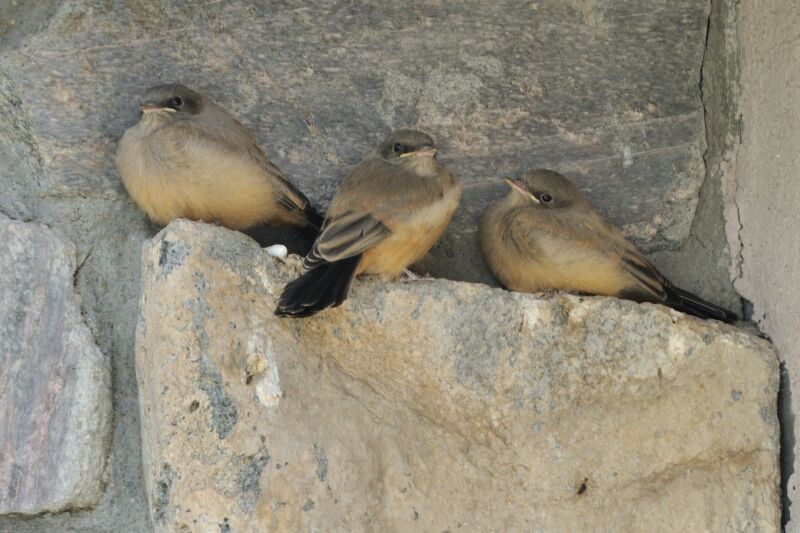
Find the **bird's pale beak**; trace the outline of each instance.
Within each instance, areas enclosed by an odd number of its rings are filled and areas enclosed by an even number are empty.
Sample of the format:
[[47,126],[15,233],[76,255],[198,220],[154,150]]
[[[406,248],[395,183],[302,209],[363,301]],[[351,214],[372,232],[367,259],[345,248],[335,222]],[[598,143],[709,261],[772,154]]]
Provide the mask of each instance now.
[[538,199],[533,195],[525,183],[520,180],[516,180],[508,177],[504,178],[504,179],[509,186],[514,190],[520,193],[524,196],[529,198],[536,203],[540,203]]
[[148,102],[144,102],[139,105],[140,110],[144,113],[147,113],[157,111],[161,111],[174,112],[175,110],[169,107],[166,107],[156,103]]
[[418,149],[412,152],[408,152],[401,155],[401,157],[408,156],[416,156],[435,157],[438,151],[435,147],[431,146],[423,146]]
[[417,150],[417,154],[421,156],[434,157],[437,155],[438,151],[435,147],[431,146],[424,146]]

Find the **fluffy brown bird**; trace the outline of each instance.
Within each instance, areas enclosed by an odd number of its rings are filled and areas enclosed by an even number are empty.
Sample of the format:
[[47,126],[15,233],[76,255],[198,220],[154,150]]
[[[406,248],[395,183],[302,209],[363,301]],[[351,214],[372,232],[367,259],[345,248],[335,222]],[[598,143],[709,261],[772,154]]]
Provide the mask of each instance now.
[[438,165],[435,157],[437,152],[432,137],[416,130],[398,130],[391,134],[351,172],[341,185],[326,215],[322,231],[303,262],[307,272],[286,286],[280,298],[275,314],[279,316],[300,317],[309,316],[326,308],[338,306],[345,300],[353,278],[360,274],[376,274],[387,280],[399,277],[408,266],[421,259],[445,231],[460,201],[463,186],[450,173]]
[[480,229],[482,251],[493,273],[507,289],[524,292],[561,290],[631,299],[640,302],[655,302],[700,317],[732,322],[737,319],[735,314],[674,286],[627,240],[619,229],[608,223],[568,178],[550,170],[538,169],[525,174],[522,180],[506,179],[511,189],[505,197],[493,203],[484,214]]
[[181,85],[169,84],[150,88],[145,94],[140,121],[125,132],[119,145],[116,161],[123,182],[131,197],[153,222],[164,225],[177,218],[215,222],[232,229],[243,231],[264,224],[296,227],[312,241],[316,236],[323,220],[307,199],[265,155],[250,132],[236,119],[205,96]]

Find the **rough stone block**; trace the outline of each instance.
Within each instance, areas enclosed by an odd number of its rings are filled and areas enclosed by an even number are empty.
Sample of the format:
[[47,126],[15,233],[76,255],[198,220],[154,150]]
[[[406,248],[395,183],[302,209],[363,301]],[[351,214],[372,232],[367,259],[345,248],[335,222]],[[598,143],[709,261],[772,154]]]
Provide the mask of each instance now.
[[102,496],[104,470],[111,425],[110,372],[109,361],[100,351],[82,318],[79,300],[73,289],[76,266],[74,248],[44,226],[14,221],[0,215],[0,407],[0,514],[19,513],[30,514],[91,506]]
[[146,486],[156,531],[581,531],[776,531],[779,526],[778,489],[777,359],[770,344],[744,331],[715,322],[704,322],[660,306],[610,299],[561,295],[545,299],[462,282],[386,283],[369,279],[356,281],[350,298],[341,307],[305,320],[277,319],[272,312],[282,287],[299,270],[295,259],[285,266],[239,234],[209,225],[180,221],[164,229],[143,251],[143,290],[136,353],[141,402]]

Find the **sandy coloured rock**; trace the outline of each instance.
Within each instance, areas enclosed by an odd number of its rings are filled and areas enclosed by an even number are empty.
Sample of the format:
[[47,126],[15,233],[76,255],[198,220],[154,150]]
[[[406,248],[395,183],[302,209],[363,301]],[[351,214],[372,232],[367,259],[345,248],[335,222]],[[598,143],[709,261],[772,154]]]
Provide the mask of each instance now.
[[777,359],[770,344],[746,332],[714,322],[703,322],[656,305],[562,295],[547,299],[459,282],[391,283],[360,279],[345,305],[307,320],[276,319],[272,313],[281,287],[297,270],[296,261],[271,258],[249,239],[221,228],[180,220],[159,233],[143,252],[143,290],[137,334],[136,361],[140,389],[146,486],[152,521],[157,531],[299,531],[403,531],[734,530],[775,531],[779,524],[778,489]]

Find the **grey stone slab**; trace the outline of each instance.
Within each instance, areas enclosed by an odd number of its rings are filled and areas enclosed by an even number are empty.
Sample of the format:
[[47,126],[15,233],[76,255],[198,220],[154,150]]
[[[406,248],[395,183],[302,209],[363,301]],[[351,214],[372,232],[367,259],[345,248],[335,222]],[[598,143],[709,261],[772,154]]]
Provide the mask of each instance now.
[[48,20],[55,12],[61,0],[5,0],[0,5],[0,51],[5,47],[13,48],[21,45],[29,35],[34,34],[47,24]]
[[12,80],[0,68],[0,208],[6,215],[19,219],[27,220],[34,218],[36,199],[41,192],[41,182],[44,171],[36,140],[33,138],[27,114],[22,108],[22,103],[18,89]]
[[15,513],[30,514],[91,506],[97,503],[102,494],[104,471],[111,428],[110,367],[108,359],[101,353],[81,316],[80,303],[73,289],[75,267],[75,249],[42,225],[14,221],[0,216],[0,371],[0,514]]
[[[17,84],[48,170],[45,185],[48,194],[111,197],[124,194],[112,163],[115,145],[122,132],[136,120],[135,102],[146,86],[176,79],[206,92],[250,126],[276,162],[318,203],[326,205],[345,172],[391,128],[414,125],[432,132],[442,145],[441,159],[466,182],[479,182],[537,166],[557,167],[576,179],[613,221],[629,227],[639,243],[653,248],[680,244],[688,234],[703,177],[704,127],[698,88],[708,5],[689,0],[669,3],[653,0],[633,3],[540,1],[384,3],[363,5],[322,2],[150,2],[121,4],[102,0],[64,1],[46,29],[1,61]],[[451,232],[470,232],[472,228],[455,225]]]

